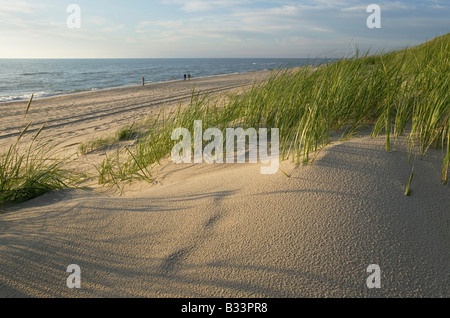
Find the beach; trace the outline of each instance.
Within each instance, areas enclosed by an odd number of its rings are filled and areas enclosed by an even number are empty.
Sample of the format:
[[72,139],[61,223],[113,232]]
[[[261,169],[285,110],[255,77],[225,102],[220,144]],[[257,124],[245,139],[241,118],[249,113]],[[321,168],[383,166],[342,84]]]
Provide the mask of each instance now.
[[79,143],[87,138],[98,137],[132,123],[149,117],[158,115],[163,108],[168,112],[177,107],[180,103],[184,105],[188,104],[193,92],[196,94],[201,93],[218,94],[228,92],[236,92],[255,83],[266,79],[271,71],[259,71],[240,74],[235,74],[198,78],[194,78],[188,81],[175,81],[134,86],[76,93],[36,99],[32,102],[26,121],[24,115],[27,108],[28,100],[15,102],[0,103],[0,109],[2,113],[0,120],[0,144],[12,140],[17,137],[24,123],[32,122],[28,132],[37,132],[42,125],[46,124],[45,132],[46,138],[63,146]]
[[[450,212],[450,186],[440,183],[442,164],[441,150],[431,149],[422,160],[416,159],[411,196],[403,195],[412,168],[408,163],[408,147],[400,139],[386,152],[384,137],[372,138],[362,131],[345,142],[336,141],[321,151],[309,166],[296,166],[289,160],[281,161],[279,172],[273,175],[260,175],[260,164],[175,164],[167,159],[158,166],[155,183],[136,182],[121,195],[97,185],[87,189],[69,189],[52,192],[27,202],[9,207],[0,217],[0,297],[166,297],[263,297],[286,298],[313,297],[450,297]],[[256,82],[266,79],[270,71],[254,72],[81,93],[33,100],[27,119],[32,122],[29,132],[37,131],[46,122],[45,137],[55,142],[69,154],[75,153],[82,142],[106,134],[114,134],[120,127],[159,113],[162,108],[173,109],[180,103],[188,105],[193,89],[201,93],[239,93]],[[0,144],[15,140],[23,124],[27,101],[0,104]],[[66,270],[73,263],[81,268],[81,288],[67,288],[66,281],[69,275]],[[381,268],[381,288],[368,288],[367,278],[372,274],[366,270],[373,263]],[[104,154],[97,152],[81,159],[86,166],[99,162]]]

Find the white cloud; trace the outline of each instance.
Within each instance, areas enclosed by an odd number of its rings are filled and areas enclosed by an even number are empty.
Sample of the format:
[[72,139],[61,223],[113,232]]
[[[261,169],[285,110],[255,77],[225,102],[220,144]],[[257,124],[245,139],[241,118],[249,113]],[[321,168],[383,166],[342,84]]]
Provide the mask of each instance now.
[[110,27],[106,27],[100,30],[103,32],[112,32],[120,30],[124,28],[126,26],[123,24],[119,25]]
[[30,15],[35,15],[38,11],[48,7],[47,5],[37,4],[33,4],[26,2],[22,1],[8,0],[0,0],[0,9],[2,13],[16,13]]
[[[376,3],[381,6],[380,7],[382,11],[386,11],[405,10],[412,10],[416,9],[416,5],[411,5],[398,1],[393,1],[395,2],[389,1],[391,2],[384,2]],[[346,12],[359,12],[357,13],[365,12],[369,4],[368,2],[366,5],[358,5],[347,7],[348,6],[341,8],[341,11]]]
[[[283,5],[281,6],[255,9],[254,7],[241,8],[219,15],[209,15],[205,14],[199,19],[172,20],[150,21],[143,21],[136,27],[136,32],[140,34],[152,34],[152,38],[181,41],[194,38],[201,40],[214,39],[219,39],[236,43],[236,38],[241,41],[255,40],[260,41],[264,36],[270,41],[276,38],[285,38],[303,36],[309,32],[308,38],[314,38],[316,33],[334,33],[334,29],[322,23],[324,21],[308,17],[310,11],[322,11],[319,7],[291,5]],[[218,5],[224,1],[211,1],[212,4]],[[190,1],[190,3],[196,3],[199,1]],[[180,1],[170,1],[170,3],[178,2]],[[322,7],[322,3],[317,4]],[[230,1],[226,1],[228,5]]]
[[247,3],[249,1],[244,1],[222,0],[191,0],[187,1],[181,0],[164,0],[163,3],[169,5],[179,5],[183,11],[190,12],[199,12],[206,11],[214,9],[223,8],[230,8]]
[[105,18],[100,16],[92,16],[88,18],[88,22],[90,22],[92,24],[97,25],[99,26],[108,24],[109,21]]
[[341,11],[346,12],[366,12],[367,6],[352,6],[354,7],[350,7],[342,8]]
[[414,5],[406,4],[402,2],[398,1],[394,1],[396,2],[392,2],[382,3],[380,4],[381,10],[386,10],[390,11],[397,10],[415,10],[416,8],[416,6]]

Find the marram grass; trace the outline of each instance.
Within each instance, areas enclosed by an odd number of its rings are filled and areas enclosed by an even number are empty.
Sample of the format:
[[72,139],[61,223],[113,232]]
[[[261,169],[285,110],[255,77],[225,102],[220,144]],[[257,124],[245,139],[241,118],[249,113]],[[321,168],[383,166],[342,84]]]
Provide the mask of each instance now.
[[370,55],[357,52],[355,56],[317,67],[310,66],[294,70],[277,70],[264,83],[258,83],[241,95],[229,95],[226,103],[221,103],[218,99],[193,94],[189,107],[167,114],[160,114],[148,128],[147,135],[126,151],[120,150],[108,157],[99,169],[100,183],[115,184],[137,178],[151,181],[151,167],[168,154],[175,143],[169,139],[174,128],[182,127],[192,129],[194,120],[203,120],[203,128],[216,127],[223,130],[229,127],[255,127],[280,128],[280,146],[283,159],[290,158],[298,164],[310,163],[313,153],[329,144],[331,132],[347,127],[343,139],[347,138],[360,126],[373,125],[373,137],[384,134],[387,152],[391,149],[392,142],[405,133],[406,126],[411,127],[406,136],[413,148],[418,145],[422,157],[432,147],[443,148],[442,182],[447,183],[450,158],[450,105],[448,96],[450,76],[450,33],[416,47],[382,54]]
[[[450,161],[450,105],[449,101],[450,65],[450,33],[416,47],[380,54],[371,55],[357,52],[355,56],[320,66],[308,66],[298,69],[285,69],[274,71],[266,81],[257,83],[241,94],[230,94],[219,98],[193,93],[189,105],[167,113],[163,109],[157,117],[124,127],[113,136],[83,145],[80,151],[84,153],[125,140],[128,145],[108,152],[104,161],[97,168],[99,184],[116,186],[122,189],[124,184],[137,180],[154,181],[153,170],[163,158],[168,156],[175,143],[170,137],[173,130],[181,127],[193,130],[194,120],[203,121],[203,129],[216,127],[224,131],[228,127],[257,128],[279,128],[281,158],[293,160],[297,165],[310,163],[317,151],[329,145],[332,132],[344,129],[343,140],[347,139],[360,126],[372,126],[372,137],[384,135],[387,152],[398,137],[403,136],[408,140],[412,150],[418,148],[421,156],[425,155],[430,147],[442,149],[442,182],[447,184]],[[27,134],[30,123],[23,127],[17,140],[0,157],[0,206],[8,202],[24,201],[53,190],[76,186],[82,176],[67,168],[69,160],[51,150],[51,145],[37,140],[44,126],[33,137]],[[412,171],[404,194],[409,195],[411,183],[414,175]],[[25,113],[26,118],[32,98]]]
[[[73,171],[67,167],[70,160],[54,151],[54,145],[44,142],[39,142],[38,138],[46,125],[42,126],[36,134],[28,136],[27,132],[31,124],[29,123],[22,128],[18,137],[13,144],[9,145],[4,152],[0,154],[0,206],[13,202],[21,202],[35,198],[53,190],[62,189],[70,187],[74,187],[83,179],[84,175]],[[32,100],[32,96],[25,112],[25,119],[28,113]]]

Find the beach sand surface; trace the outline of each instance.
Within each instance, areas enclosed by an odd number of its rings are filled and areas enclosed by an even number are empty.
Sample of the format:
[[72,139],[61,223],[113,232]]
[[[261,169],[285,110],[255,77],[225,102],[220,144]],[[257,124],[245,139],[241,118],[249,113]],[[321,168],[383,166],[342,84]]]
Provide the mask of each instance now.
[[[371,138],[363,134],[343,143],[335,142],[320,152],[312,165],[295,167],[290,161],[283,161],[280,167],[290,178],[280,171],[273,175],[260,175],[260,164],[173,164],[167,160],[158,169],[157,180],[154,184],[136,183],[121,196],[106,190],[96,189],[89,190],[71,189],[54,192],[13,207],[0,216],[0,297],[279,297],[450,297],[450,186],[440,183],[442,151],[433,149],[421,160],[416,158],[411,196],[403,195],[411,170],[406,146],[399,141],[390,152],[385,151],[384,138]],[[46,99],[46,104],[67,119],[71,112],[60,105],[59,98],[69,103],[85,96],[84,102],[79,101],[80,123],[72,127],[93,126],[87,131],[73,133],[79,137],[93,132],[96,120],[88,118],[84,123],[81,109],[90,110],[90,94]],[[77,264],[81,269],[81,289],[67,288],[67,266]],[[381,270],[381,288],[368,288],[366,279],[372,274],[366,271],[370,264],[378,264]],[[137,119],[125,111],[107,117],[98,123],[114,129],[113,118],[121,119],[125,113],[131,121]],[[52,134],[67,138],[70,124],[51,129]],[[109,102],[101,102],[101,98],[109,98],[106,92],[96,93],[97,102],[105,109]],[[164,97],[172,96],[173,88],[169,88]],[[36,110],[33,116],[46,117]],[[142,103],[153,103],[151,98]],[[125,96],[120,103],[127,103]]]
[[37,132],[45,123],[45,140],[57,143],[61,146],[71,146],[89,139],[104,136],[134,122],[158,115],[163,108],[167,112],[181,104],[188,105],[192,94],[206,94],[215,95],[227,93],[239,93],[254,84],[266,80],[272,71],[257,71],[248,73],[223,75],[162,83],[147,84],[143,86],[124,87],[62,95],[45,98],[34,99],[26,117],[24,117],[29,100],[17,102],[0,103],[0,145],[15,140],[24,126],[30,122],[32,123],[27,133]]

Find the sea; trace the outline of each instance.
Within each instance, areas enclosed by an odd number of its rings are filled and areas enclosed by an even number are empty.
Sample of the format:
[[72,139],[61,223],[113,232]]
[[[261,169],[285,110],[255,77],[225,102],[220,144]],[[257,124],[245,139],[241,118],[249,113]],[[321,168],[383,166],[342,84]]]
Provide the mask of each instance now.
[[205,77],[228,74],[234,74],[262,70],[271,70],[304,66],[309,64],[316,65],[324,63],[331,60],[319,59],[312,60],[304,58],[290,59],[264,58],[231,58],[227,59],[0,59],[0,103],[5,102],[30,99],[32,92],[35,98],[120,87],[142,85],[143,76],[146,84],[182,80],[185,74],[191,74],[192,78]]

